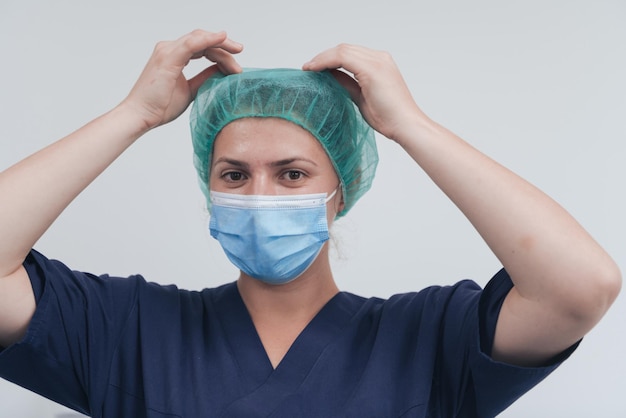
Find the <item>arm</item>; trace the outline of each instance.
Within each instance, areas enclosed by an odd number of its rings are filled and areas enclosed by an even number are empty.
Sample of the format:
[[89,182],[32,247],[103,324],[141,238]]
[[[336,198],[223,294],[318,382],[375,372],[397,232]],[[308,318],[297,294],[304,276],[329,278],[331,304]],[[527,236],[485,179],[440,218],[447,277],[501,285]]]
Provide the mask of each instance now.
[[341,72],[336,72],[338,80],[348,89],[367,120],[377,131],[398,143],[418,164],[467,217],[502,263],[514,282],[514,287],[508,295],[499,316],[492,354],[495,359],[521,365],[539,365],[565,349],[584,336],[601,318],[617,296],[621,285],[621,275],[616,265],[608,255],[568,213],[549,197],[521,178],[475,149],[451,132],[428,118],[415,103],[392,59],[388,54],[355,46],[341,45],[320,54],[302,68],[312,70],[343,68],[355,75],[354,79]]
[[[71,201],[136,140],[150,129],[173,120],[186,109],[202,82],[219,68],[222,72],[229,73],[242,71],[230,54],[241,52],[241,45],[227,38],[225,33],[195,31],[175,41],[159,43],[137,82],[126,99],[114,109],[71,134],[0,173],[0,346],[7,346],[22,337],[35,310],[35,303],[30,284],[22,263],[31,248]],[[190,60],[205,57],[217,63],[188,81],[183,77],[182,70]]]

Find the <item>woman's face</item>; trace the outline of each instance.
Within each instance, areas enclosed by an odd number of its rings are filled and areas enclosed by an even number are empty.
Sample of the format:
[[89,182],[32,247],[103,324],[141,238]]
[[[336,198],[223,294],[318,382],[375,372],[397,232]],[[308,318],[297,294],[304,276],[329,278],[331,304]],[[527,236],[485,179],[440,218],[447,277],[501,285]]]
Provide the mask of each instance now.
[[[236,120],[225,126],[215,139],[210,174],[210,186],[213,191],[251,195],[279,195],[325,193],[329,195],[339,187],[339,181],[331,162],[318,140],[307,131],[294,123],[278,118],[246,118]],[[328,204],[329,224],[343,207],[340,187]]]

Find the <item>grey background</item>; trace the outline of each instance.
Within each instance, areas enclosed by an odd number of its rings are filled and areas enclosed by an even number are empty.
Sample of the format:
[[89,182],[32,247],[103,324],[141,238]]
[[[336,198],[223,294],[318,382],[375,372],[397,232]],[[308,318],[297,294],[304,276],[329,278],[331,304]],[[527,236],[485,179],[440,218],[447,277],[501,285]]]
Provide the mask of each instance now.
[[[298,67],[317,53],[342,41],[391,51],[419,104],[430,116],[541,188],[567,208],[615,258],[622,268],[626,267],[624,244],[626,201],[624,197],[626,86],[626,3],[622,1],[403,1],[255,1],[191,2],[153,1],[117,2],[4,0],[0,6],[0,116],[0,170],[75,129],[119,103],[131,87],[158,40],[173,39],[193,29],[227,30],[232,38],[246,44],[239,61],[246,67]],[[178,121],[148,133],[73,203],[36,246],[40,251],[77,269],[119,275],[142,273],[148,280],[197,289],[235,280],[236,272],[207,232],[207,216],[192,167],[187,112]],[[379,136],[380,166],[372,191],[333,230],[333,263],[340,288],[359,294],[384,296],[471,277],[483,285],[501,266],[463,216],[396,145]],[[626,305],[622,294],[603,322],[595,328],[568,362],[500,416],[507,417],[625,417],[626,373],[624,325]],[[69,411],[6,382],[0,381],[0,417],[51,417]],[[194,62],[189,75],[202,68]]]

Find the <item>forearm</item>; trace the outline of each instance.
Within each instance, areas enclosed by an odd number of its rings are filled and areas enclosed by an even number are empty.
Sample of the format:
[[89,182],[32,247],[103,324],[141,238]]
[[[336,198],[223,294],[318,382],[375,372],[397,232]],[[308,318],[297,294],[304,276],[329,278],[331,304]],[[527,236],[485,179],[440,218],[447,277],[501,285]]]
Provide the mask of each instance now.
[[[579,301],[581,295],[592,295],[606,277],[615,277],[617,268],[610,257],[568,213],[548,196],[515,174],[478,151],[446,129],[424,118],[416,118],[411,128],[404,131],[396,139],[442,190],[459,208],[474,226],[510,274],[520,295],[531,300],[554,298],[555,303],[566,302],[568,310]],[[612,300],[600,305],[607,308]]]
[[401,145],[438,186],[458,207],[474,226],[510,274],[515,286],[508,294],[500,310],[493,346],[494,358],[519,364],[541,364],[585,335],[604,314],[618,294],[621,284],[621,274],[613,261],[606,253],[568,213],[549,197],[510,171],[478,151],[449,131],[433,122],[419,109],[389,53],[351,45],[342,44],[319,54],[303,66],[307,71],[342,68],[353,74],[353,78],[341,72],[336,73],[337,79],[344,85],[370,125],[380,133]]
[[72,200],[102,172],[148,128],[128,107],[121,105],[69,135],[21,161],[0,174],[0,277],[6,276],[17,269],[30,249]]

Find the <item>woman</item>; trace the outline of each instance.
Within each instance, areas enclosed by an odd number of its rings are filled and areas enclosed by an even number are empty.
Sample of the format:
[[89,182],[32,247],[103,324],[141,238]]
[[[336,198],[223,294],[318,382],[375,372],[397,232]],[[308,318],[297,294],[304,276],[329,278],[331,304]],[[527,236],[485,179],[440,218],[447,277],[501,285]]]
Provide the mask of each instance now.
[[[237,216],[254,216],[251,225],[276,225],[279,233],[292,215],[300,225],[303,218],[281,210],[301,204],[322,228],[322,232],[353,203],[355,197],[337,164],[338,158],[306,123],[258,110],[244,117],[223,116],[224,125],[209,131],[205,122],[194,121],[194,135],[215,142],[202,151],[196,144],[197,166],[211,205],[211,232],[242,272],[237,282],[201,292],[188,292],[147,283],[140,277],[120,279],[74,272],[30,249],[64,208],[121,153],[144,133],[181,115],[204,83],[208,97],[223,82],[245,76],[233,56],[243,48],[224,34],[195,31],[175,41],[160,43],[128,97],[116,108],[77,131],[3,172],[0,178],[0,347],[0,373],[5,377],[75,409],[96,417],[231,416],[494,416],[557,367],[575,348],[578,341],[600,320],[618,294],[622,278],[616,265],[598,244],[554,201],[428,118],[415,103],[392,59],[385,53],[345,44],[321,53],[302,67],[311,72],[331,70],[372,128],[399,144],[466,215],[504,266],[483,291],[470,281],[393,297],[387,301],[363,298],[338,291],[329,264],[324,234],[307,248],[307,255],[281,272],[251,265],[271,243],[253,245]],[[181,72],[189,60],[203,57],[217,63],[188,81]],[[257,222],[252,207],[279,207],[278,216]],[[201,118],[217,105],[209,97],[207,109],[195,108]],[[358,184],[363,178],[356,168],[352,172]],[[260,230],[253,237],[268,238]],[[220,78],[217,72],[234,76]]]

